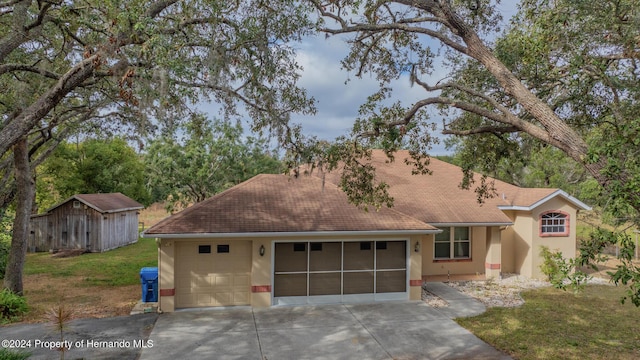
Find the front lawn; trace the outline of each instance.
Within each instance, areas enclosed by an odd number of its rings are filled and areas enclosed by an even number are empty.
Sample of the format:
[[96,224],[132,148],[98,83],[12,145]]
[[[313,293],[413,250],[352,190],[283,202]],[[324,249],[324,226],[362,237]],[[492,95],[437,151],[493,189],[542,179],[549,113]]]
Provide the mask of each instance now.
[[65,303],[74,309],[74,318],[91,317],[109,317],[129,314],[132,308],[141,297],[141,288],[139,274],[142,267],[157,267],[157,246],[154,239],[140,239],[137,243],[102,253],[93,253],[67,258],[56,258],[47,253],[28,254],[24,270],[24,284],[25,296],[30,309],[23,321],[40,322],[46,321],[45,312],[61,303]]
[[64,258],[56,258],[47,253],[28,254],[24,270],[25,275],[46,274],[56,277],[63,277],[80,276],[84,285],[105,285],[112,286],[133,285],[139,283],[139,272],[142,267],[157,266],[157,246],[154,239],[141,239],[136,243],[101,253],[90,253],[79,256]]
[[640,359],[640,310],[627,301],[625,305],[620,304],[619,298],[624,294],[624,288],[602,285],[591,285],[577,295],[552,288],[544,288],[527,291],[522,294],[526,304],[516,308],[489,308],[486,313],[476,317],[455,320],[460,324],[488,343],[518,359]]

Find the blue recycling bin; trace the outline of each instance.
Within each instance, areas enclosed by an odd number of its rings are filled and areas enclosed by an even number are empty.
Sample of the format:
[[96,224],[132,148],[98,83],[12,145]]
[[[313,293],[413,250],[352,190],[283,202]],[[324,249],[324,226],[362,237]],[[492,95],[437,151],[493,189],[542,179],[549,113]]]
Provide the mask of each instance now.
[[153,302],[158,302],[158,267],[146,267],[141,269],[140,274],[140,278],[142,286],[142,303]]

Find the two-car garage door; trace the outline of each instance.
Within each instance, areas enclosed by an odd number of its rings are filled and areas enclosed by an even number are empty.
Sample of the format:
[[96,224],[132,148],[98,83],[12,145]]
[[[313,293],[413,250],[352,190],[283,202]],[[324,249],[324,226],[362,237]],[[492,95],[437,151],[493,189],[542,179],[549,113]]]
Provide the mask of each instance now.
[[385,300],[408,300],[407,283],[407,248],[406,241],[359,241],[355,242],[339,241],[329,241],[325,242],[281,242],[274,245],[275,250],[273,288],[273,305],[285,304],[328,303]]

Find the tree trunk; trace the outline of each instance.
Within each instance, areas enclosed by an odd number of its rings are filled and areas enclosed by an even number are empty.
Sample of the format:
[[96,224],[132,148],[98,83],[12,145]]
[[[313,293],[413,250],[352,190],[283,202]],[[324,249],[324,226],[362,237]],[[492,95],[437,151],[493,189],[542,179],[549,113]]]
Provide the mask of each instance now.
[[4,288],[8,289],[21,296],[23,292],[23,283],[22,279],[23,269],[26,257],[27,243],[29,232],[29,224],[32,207],[35,195],[35,184],[31,175],[31,171],[29,163],[29,156],[28,141],[26,137],[22,137],[14,146],[14,157],[15,175],[17,187],[16,204],[16,213],[13,226],[13,232],[11,246],[4,281]]

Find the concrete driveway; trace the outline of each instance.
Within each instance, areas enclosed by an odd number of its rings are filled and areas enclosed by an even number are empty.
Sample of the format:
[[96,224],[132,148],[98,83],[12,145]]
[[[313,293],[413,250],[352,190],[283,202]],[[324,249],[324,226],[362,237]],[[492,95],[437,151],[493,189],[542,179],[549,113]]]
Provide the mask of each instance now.
[[[427,283],[427,289],[447,302],[449,307],[433,308],[422,302],[394,302],[359,304],[285,307],[275,307],[263,309],[239,308],[197,310],[160,314],[146,314],[100,319],[81,319],[72,321],[65,331],[65,339],[72,346],[65,358],[151,360],[172,359],[242,359],[271,360],[302,359],[399,359],[509,359],[509,357],[488,345],[455,323],[452,318],[477,315],[485,310],[482,304],[442,283]],[[31,354],[30,359],[56,359],[60,355],[54,348],[61,337],[48,324],[27,324],[0,327],[0,339],[4,341],[21,341],[23,350]]]
[[273,360],[298,359],[511,359],[506,355],[490,346],[451,320],[450,308],[433,308],[422,302],[384,302],[386,303],[280,307],[262,309],[238,308],[186,311],[164,314],[159,317],[149,338],[153,343],[153,348],[143,349],[140,360],[151,360],[185,358],[196,359],[263,359]]

